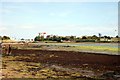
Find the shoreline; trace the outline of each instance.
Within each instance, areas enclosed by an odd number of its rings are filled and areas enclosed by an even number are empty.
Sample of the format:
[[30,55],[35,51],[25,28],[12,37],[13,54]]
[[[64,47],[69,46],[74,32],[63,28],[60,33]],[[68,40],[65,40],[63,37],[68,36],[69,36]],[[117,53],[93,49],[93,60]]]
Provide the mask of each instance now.
[[33,49],[38,50],[55,50],[68,51],[72,51],[83,52],[87,52],[98,53],[105,54],[116,55],[120,55],[119,53],[120,51],[120,49],[117,43],[112,44],[110,43],[104,43],[106,44],[102,43],[4,43],[1,45],[5,46],[3,45],[8,45],[8,44],[12,45],[13,48],[18,49],[31,49],[35,50]]

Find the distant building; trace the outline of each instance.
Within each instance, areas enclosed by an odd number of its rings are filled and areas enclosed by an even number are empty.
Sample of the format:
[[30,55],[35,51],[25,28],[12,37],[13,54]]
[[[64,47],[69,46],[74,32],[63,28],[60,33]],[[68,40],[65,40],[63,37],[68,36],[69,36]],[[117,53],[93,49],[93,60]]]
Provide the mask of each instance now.
[[108,39],[103,37],[104,38],[100,38],[100,41],[108,41]]
[[33,39],[22,39],[17,42],[28,42],[26,43],[30,42],[33,42]]
[[111,42],[111,39],[103,37],[102,38],[101,36],[100,41],[105,42]]
[[112,38],[111,41],[114,42],[120,42],[120,38]]
[[101,39],[100,37],[100,41],[104,41],[103,42],[105,41],[110,42],[120,42],[120,38],[116,38],[114,37],[110,39],[102,37]]

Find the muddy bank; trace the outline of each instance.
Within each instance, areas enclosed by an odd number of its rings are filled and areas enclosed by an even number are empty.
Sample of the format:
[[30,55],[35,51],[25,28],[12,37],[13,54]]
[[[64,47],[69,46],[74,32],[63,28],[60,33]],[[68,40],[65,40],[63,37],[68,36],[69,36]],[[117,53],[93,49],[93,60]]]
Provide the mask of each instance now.
[[83,52],[65,51],[59,51],[43,50],[14,50],[12,51],[13,55],[29,56],[31,58],[23,59],[21,60],[29,61],[40,62],[49,63],[53,64],[51,63],[57,63],[63,65],[72,65],[76,66],[83,65],[88,65],[88,64],[94,67],[94,65],[97,69],[98,68],[102,66],[106,66],[109,70],[109,68],[112,69],[112,68],[112,67],[116,67],[117,68],[113,68],[113,69],[118,69],[117,67],[119,66],[120,66],[120,56],[118,55],[110,55],[102,54],[96,53],[98,54],[93,53]]

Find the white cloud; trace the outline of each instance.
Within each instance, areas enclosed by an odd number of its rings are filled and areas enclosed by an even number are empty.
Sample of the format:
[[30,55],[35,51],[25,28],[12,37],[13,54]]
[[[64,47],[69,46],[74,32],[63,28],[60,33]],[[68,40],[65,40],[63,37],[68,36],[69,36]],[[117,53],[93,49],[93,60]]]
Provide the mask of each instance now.
[[7,28],[5,27],[0,26],[0,32],[3,32],[7,30]]
[[8,28],[0,23],[0,36],[7,35],[9,35],[9,31]]

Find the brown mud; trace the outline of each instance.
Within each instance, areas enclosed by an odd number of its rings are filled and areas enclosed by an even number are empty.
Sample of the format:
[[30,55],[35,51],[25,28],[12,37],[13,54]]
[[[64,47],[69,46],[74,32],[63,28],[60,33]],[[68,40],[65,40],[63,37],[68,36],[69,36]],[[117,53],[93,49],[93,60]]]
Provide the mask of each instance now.
[[120,66],[120,55],[113,55],[101,54],[97,53],[96,55],[96,53],[82,52],[66,51],[59,51],[43,50],[12,50],[12,53],[15,57],[15,55],[18,56],[18,55],[21,56],[28,56],[31,58],[23,59],[19,59],[21,58],[17,59],[20,60],[30,62],[36,62],[51,63],[55,64],[53,63],[58,63],[62,65],[71,65],[76,66],[88,64],[94,67],[94,65],[97,69],[98,68],[102,66],[103,66],[107,67],[105,68],[109,70],[109,69],[116,70],[118,69],[117,66]]
[[[2,60],[3,76],[3,80],[11,80],[8,78],[44,78],[48,80],[50,79],[48,78],[52,78],[51,80],[55,78],[59,79],[59,78],[71,80],[75,79],[80,80],[119,80],[120,78],[120,55],[112,55],[97,53],[81,52],[69,51],[65,51],[47,50],[40,50],[28,49],[30,50],[24,49],[13,49],[11,55],[5,55],[3,54]],[[42,65],[39,65],[40,64]],[[72,78],[74,79],[71,79]]]

